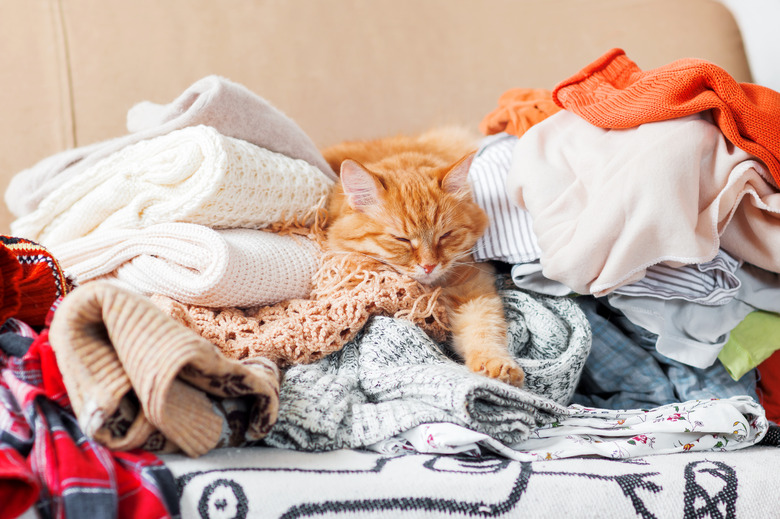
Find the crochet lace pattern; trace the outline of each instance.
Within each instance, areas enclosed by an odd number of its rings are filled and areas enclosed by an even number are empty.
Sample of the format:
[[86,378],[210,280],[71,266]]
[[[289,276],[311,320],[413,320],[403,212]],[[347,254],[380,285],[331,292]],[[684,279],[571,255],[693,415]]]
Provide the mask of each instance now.
[[309,299],[293,299],[273,305],[248,309],[234,308],[213,308],[184,304],[160,295],[152,295],[152,301],[175,320],[194,330],[217,346],[227,358],[240,359],[267,357],[282,367],[294,364],[314,362],[335,351],[339,350],[361,330],[371,316],[381,315],[405,318],[419,326],[433,339],[440,342],[446,340],[448,327],[445,309],[438,299],[440,288],[432,290],[376,261],[353,254],[324,253],[320,267],[312,280],[314,288]]

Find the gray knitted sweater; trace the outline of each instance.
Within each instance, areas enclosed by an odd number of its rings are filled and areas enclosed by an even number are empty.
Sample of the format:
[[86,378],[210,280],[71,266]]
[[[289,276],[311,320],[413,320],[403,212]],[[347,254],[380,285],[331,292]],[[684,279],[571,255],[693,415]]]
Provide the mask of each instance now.
[[489,435],[507,444],[525,440],[534,428],[562,417],[578,381],[591,344],[591,331],[585,316],[572,300],[535,295],[517,290],[501,291],[509,326],[510,349],[526,372],[526,384],[523,390],[471,372],[464,366],[446,355],[443,349],[409,321],[379,316],[372,318],[357,337],[342,349],[313,364],[293,366],[287,370],[281,389],[278,421],[264,441],[273,446],[305,450],[326,450],[364,447],[424,423],[452,422]]

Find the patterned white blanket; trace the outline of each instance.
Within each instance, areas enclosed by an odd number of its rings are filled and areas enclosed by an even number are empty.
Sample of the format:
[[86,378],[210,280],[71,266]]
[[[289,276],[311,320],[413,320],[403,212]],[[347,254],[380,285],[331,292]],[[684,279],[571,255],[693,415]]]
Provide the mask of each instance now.
[[780,448],[758,446],[735,452],[690,452],[616,460],[601,458],[578,458],[548,461],[521,462],[499,457],[478,458],[447,455],[415,455],[398,457],[352,450],[311,453],[269,448],[220,449],[195,460],[177,454],[163,457],[176,477],[181,497],[182,517],[219,518],[246,518],[353,517],[388,518],[485,517],[646,518],[688,517],[717,518],[775,517],[780,496],[775,473],[780,460]]

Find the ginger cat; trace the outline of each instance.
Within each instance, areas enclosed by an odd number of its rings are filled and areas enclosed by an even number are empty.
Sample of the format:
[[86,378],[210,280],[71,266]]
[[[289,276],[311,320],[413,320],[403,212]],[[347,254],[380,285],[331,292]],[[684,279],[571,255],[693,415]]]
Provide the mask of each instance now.
[[344,142],[322,151],[333,170],[340,171],[340,180],[328,206],[327,246],[330,250],[361,253],[385,264],[425,285],[442,287],[441,296],[449,317],[454,349],[472,371],[518,386],[523,385],[524,373],[508,352],[505,320],[502,302],[495,289],[495,272],[490,264],[473,262],[471,251],[488,224],[486,213],[473,201],[467,179],[477,140],[459,128],[441,128],[416,136],[397,136],[367,141]]

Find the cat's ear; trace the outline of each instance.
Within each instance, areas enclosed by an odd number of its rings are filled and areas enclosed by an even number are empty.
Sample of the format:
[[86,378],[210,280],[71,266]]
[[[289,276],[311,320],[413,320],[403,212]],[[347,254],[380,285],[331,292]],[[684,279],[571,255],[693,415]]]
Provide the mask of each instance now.
[[359,163],[351,159],[347,159],[342,162],[340,172],[340,176],[342,188],[350,206],[357,211],[365,212],[371,208],[379,204],[380,199],[379,195],[383,188],[369,171]]
[[455,194],[468,188],[468,173],[476,152],[472,152],[462,158],[452,166],[449,169],[441,181],[442,189],[446,192]]

